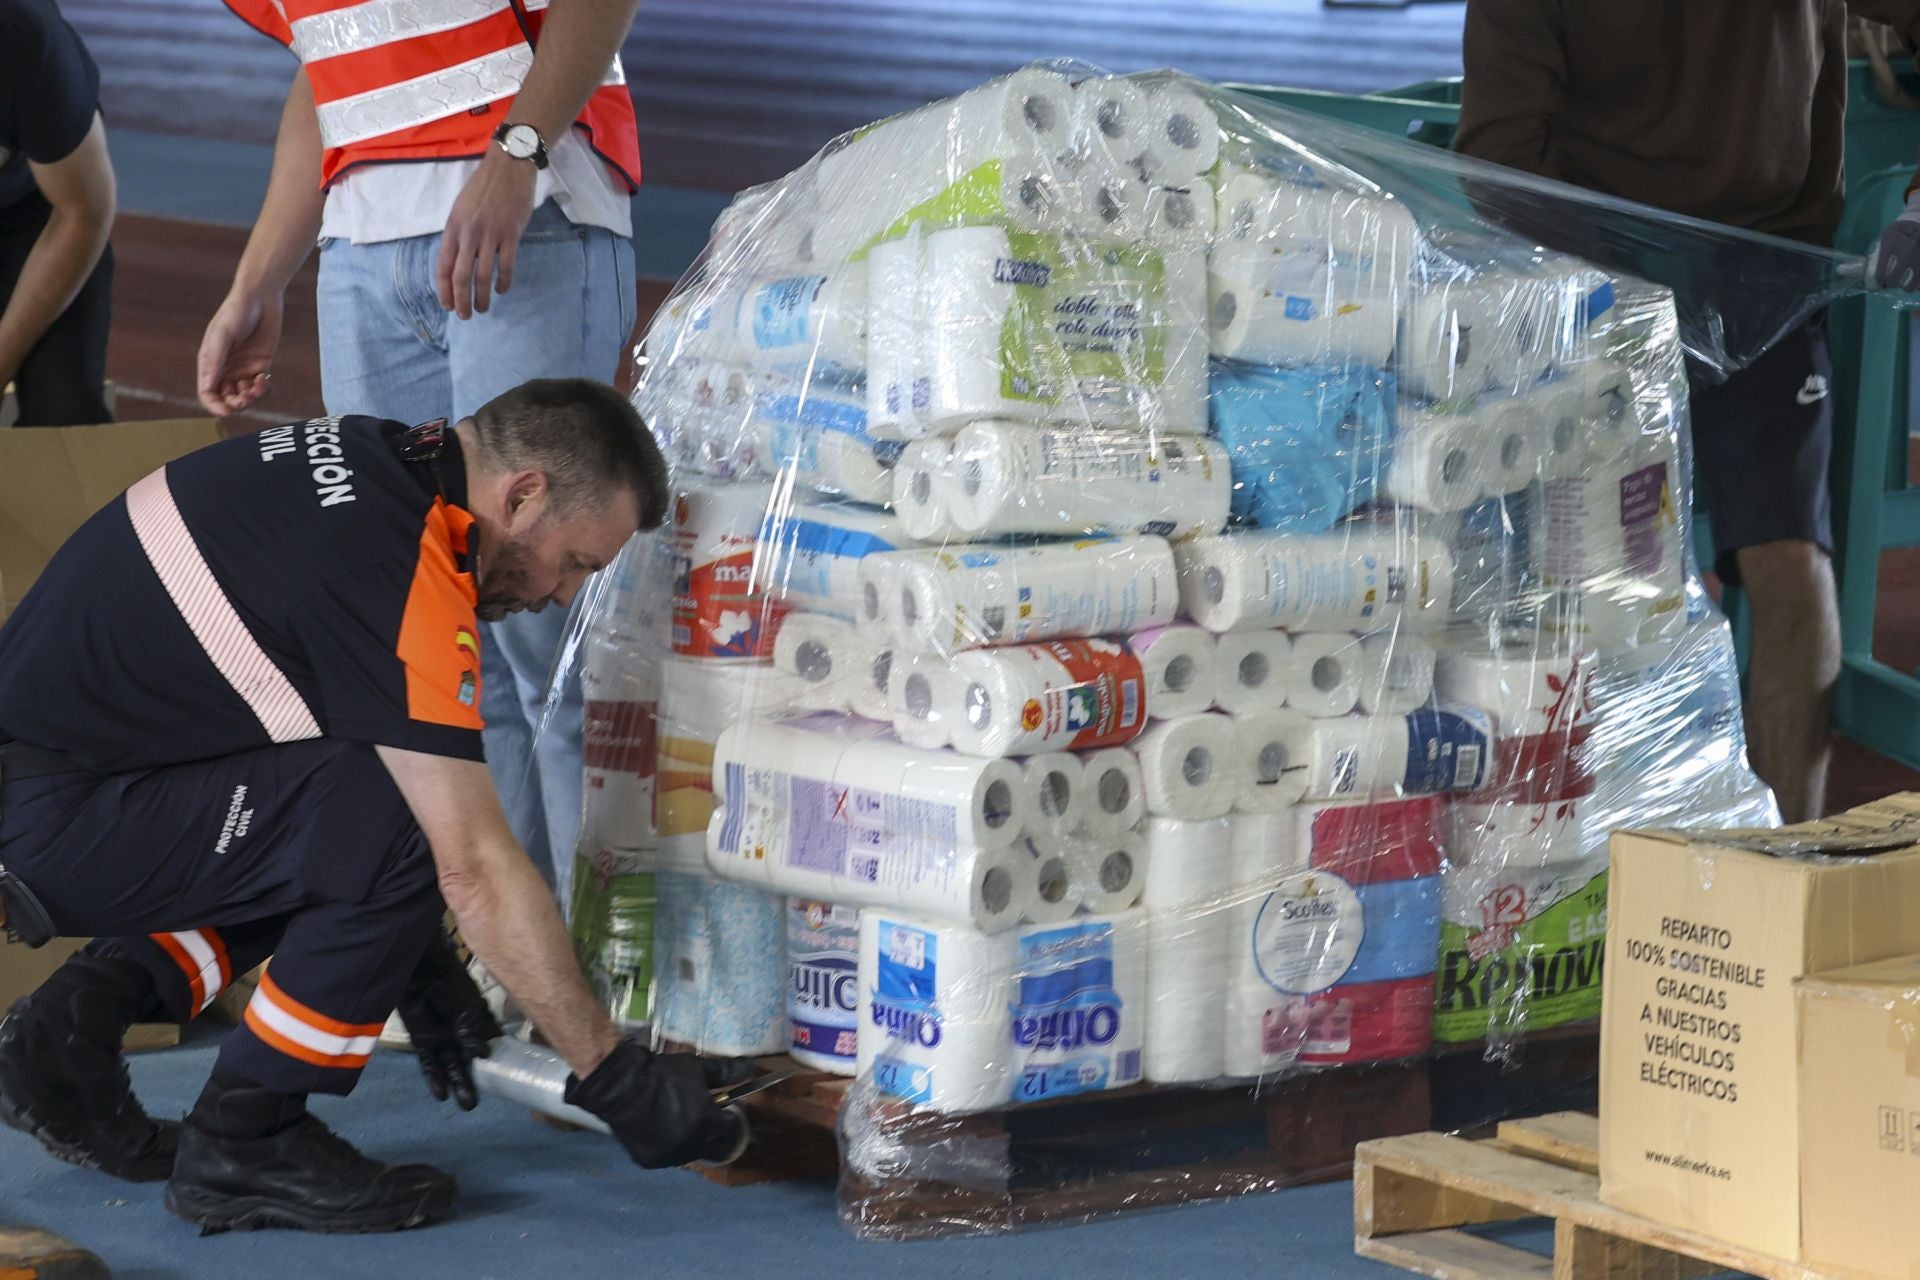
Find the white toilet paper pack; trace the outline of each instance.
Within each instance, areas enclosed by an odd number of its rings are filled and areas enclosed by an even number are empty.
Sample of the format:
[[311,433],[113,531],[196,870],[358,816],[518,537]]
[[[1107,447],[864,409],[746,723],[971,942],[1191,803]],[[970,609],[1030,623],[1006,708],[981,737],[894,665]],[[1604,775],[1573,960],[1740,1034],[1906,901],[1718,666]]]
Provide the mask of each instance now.
[[983,934],[961,927],[869,908],[861,912],[857,1048],[859,1076],[872,1080],[881,1095],[937,1111],[968,1112],[1006,1105],[1013,1097],[1013,1055],[1009,1021],[1009,993],[1018,945],[1017,933]]
[[1057,924],[1030,927],[1016,933],[1010,1035],[1014,1101],[1032,1102],[1130,1085],[1142,1079],[1142,1050],[1147,1026],[1145,921],[1138,911],[1083,916]]
[[857,1064],[859,913],[856,908],[792,897],[787,902],[787,956],[791,980],[788,1003],[791,1044],[788,1052],[803,1065],[841,1075],[854,1075]]
[[1022,548],[983,547],[901,553],[885,572],[898,574],[899,587],[892,610],[895,637],[905,649],[937,652],[1055,639],[1129,634],[1172,623],[1180,603],[1174,556],[1165,540],[1154,537],[1092,539]]
[[1150,710],[1140,661],[1124,642],[1097,639],[969,651],[953,656],[952,665],[961,682],[961,702],[951,741],[964,754],[998,756],[1099,748],[1128,742],[1145,728]]
[[1147,533],[1173,538],[1219,532],[1226,523],[1230,498],[1230,476],[1225,452],[1211,439],[1181,436],[1155,438],[1130,429],[1032,426],[988,421],[967,427],[956,436],[949,462],[949,516],[968,535],[1046,534],[1065,535]]
[[1453,566],[1446,547],[1438,542],[1420,543],[1378,527],[1355,527],[1322,535],[1235,533],[1215,538],[1193,538],[1176,545],[1181,599],[1187,614],[1211,632],[1266,629],[1379,631],[1398,623],[1409,630],[1429,630],[1445,624],[1452,602]]
[[755,572],[770,594],[786,608],[833,615],[848,620],[858,619],[863,597],[859,566],[866,557],[919,546],[898,517],[852,503],[796,503],[771,509],[760,527]]

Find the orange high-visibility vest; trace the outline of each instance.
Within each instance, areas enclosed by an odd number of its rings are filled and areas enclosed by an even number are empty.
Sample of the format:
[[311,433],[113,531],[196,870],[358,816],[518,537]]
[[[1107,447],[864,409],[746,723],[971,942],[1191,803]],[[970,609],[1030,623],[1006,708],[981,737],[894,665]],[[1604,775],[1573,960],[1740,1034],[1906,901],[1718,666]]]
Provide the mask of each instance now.
[[[225,0],[232,10],[252,26],[291,49],[301,59],[312,87],[323,144],[322,186],[354,165],[406,160],[475,158],[484,154],[528,71],[548,0],[242,0]],[[594,151],[636,187],[641,177],[636,118],[617,53],[606,75],[575,122]]]

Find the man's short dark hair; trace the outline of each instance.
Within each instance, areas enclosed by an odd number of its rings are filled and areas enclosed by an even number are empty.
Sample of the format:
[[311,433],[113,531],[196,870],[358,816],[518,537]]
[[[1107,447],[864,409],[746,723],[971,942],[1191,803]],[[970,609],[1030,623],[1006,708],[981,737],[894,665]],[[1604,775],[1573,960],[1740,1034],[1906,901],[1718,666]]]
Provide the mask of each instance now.
[[610,385],[583,377],[529,380],[483,404],[472,418],[485,465],[500,471],[540,470],[548,476],[551,510],[563,517],[585,509],[601,509],[622,489],[636,495],[641,529],[657,528],[665,519],[668,498],[666,465],[649,429],[634,407]]

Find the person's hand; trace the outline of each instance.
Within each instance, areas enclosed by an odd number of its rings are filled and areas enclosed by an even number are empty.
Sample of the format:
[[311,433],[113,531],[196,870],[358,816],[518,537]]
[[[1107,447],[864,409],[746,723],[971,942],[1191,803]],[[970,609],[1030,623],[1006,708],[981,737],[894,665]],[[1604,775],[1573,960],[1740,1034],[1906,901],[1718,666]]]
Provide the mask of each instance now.
[[197,394],[202,405],[216,417],[238,413],[258,400],[267,390],[271,379],[270,369],[280,341],[283,312],[283,296],[247,293],[236,290],[227,296],[207,326],[197,358]]
[[1885,229],[1868,257],[1866,277],[1876,288],[1920,291],[1920,191],[1909,197],[1906,207],[1897,219]]
[[470,1069],[472,1060],[490,1056],[490,1042],[504,1033],[443,929],[438,930],[405,986],[397,1010],[408,1031],[430,1094],[440,1102],[451,1097],[462,1110],[472,1111],[479,1101]]
[[537,170],[530,161],[515,159],[492,147],[456,199],[443,234],[436,269],[436,279],[440,304],[463,319],[489,309],[492,292],[510,290],[518,242],[532,214],[532,198]]
[[712,1102],[712,1090],[746,1081],[755,1068],[749,1059],[706,1058],[686,1053],[653,1053],[631,1037],[625,1038],[584,1080],[569,1074],[563,1096],[567,1103],[581,1107],[604,1120],[633,1160],[643,1168],[673,1167],[701,1160],[720,1162],[730,1159],[740,1147],[743,1134],[740,1118]]

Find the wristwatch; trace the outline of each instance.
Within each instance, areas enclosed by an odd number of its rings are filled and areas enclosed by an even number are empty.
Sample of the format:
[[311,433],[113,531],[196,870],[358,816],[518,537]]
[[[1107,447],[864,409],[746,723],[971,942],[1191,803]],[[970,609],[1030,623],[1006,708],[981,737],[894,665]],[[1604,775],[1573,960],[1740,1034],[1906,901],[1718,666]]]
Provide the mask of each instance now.
[[521,160],[530,160],[536,169],[545,170],[549,165],[549,155],[547,145],[537,130],[529,124],[504,122],[492,133],[493,141],[510,157]]

